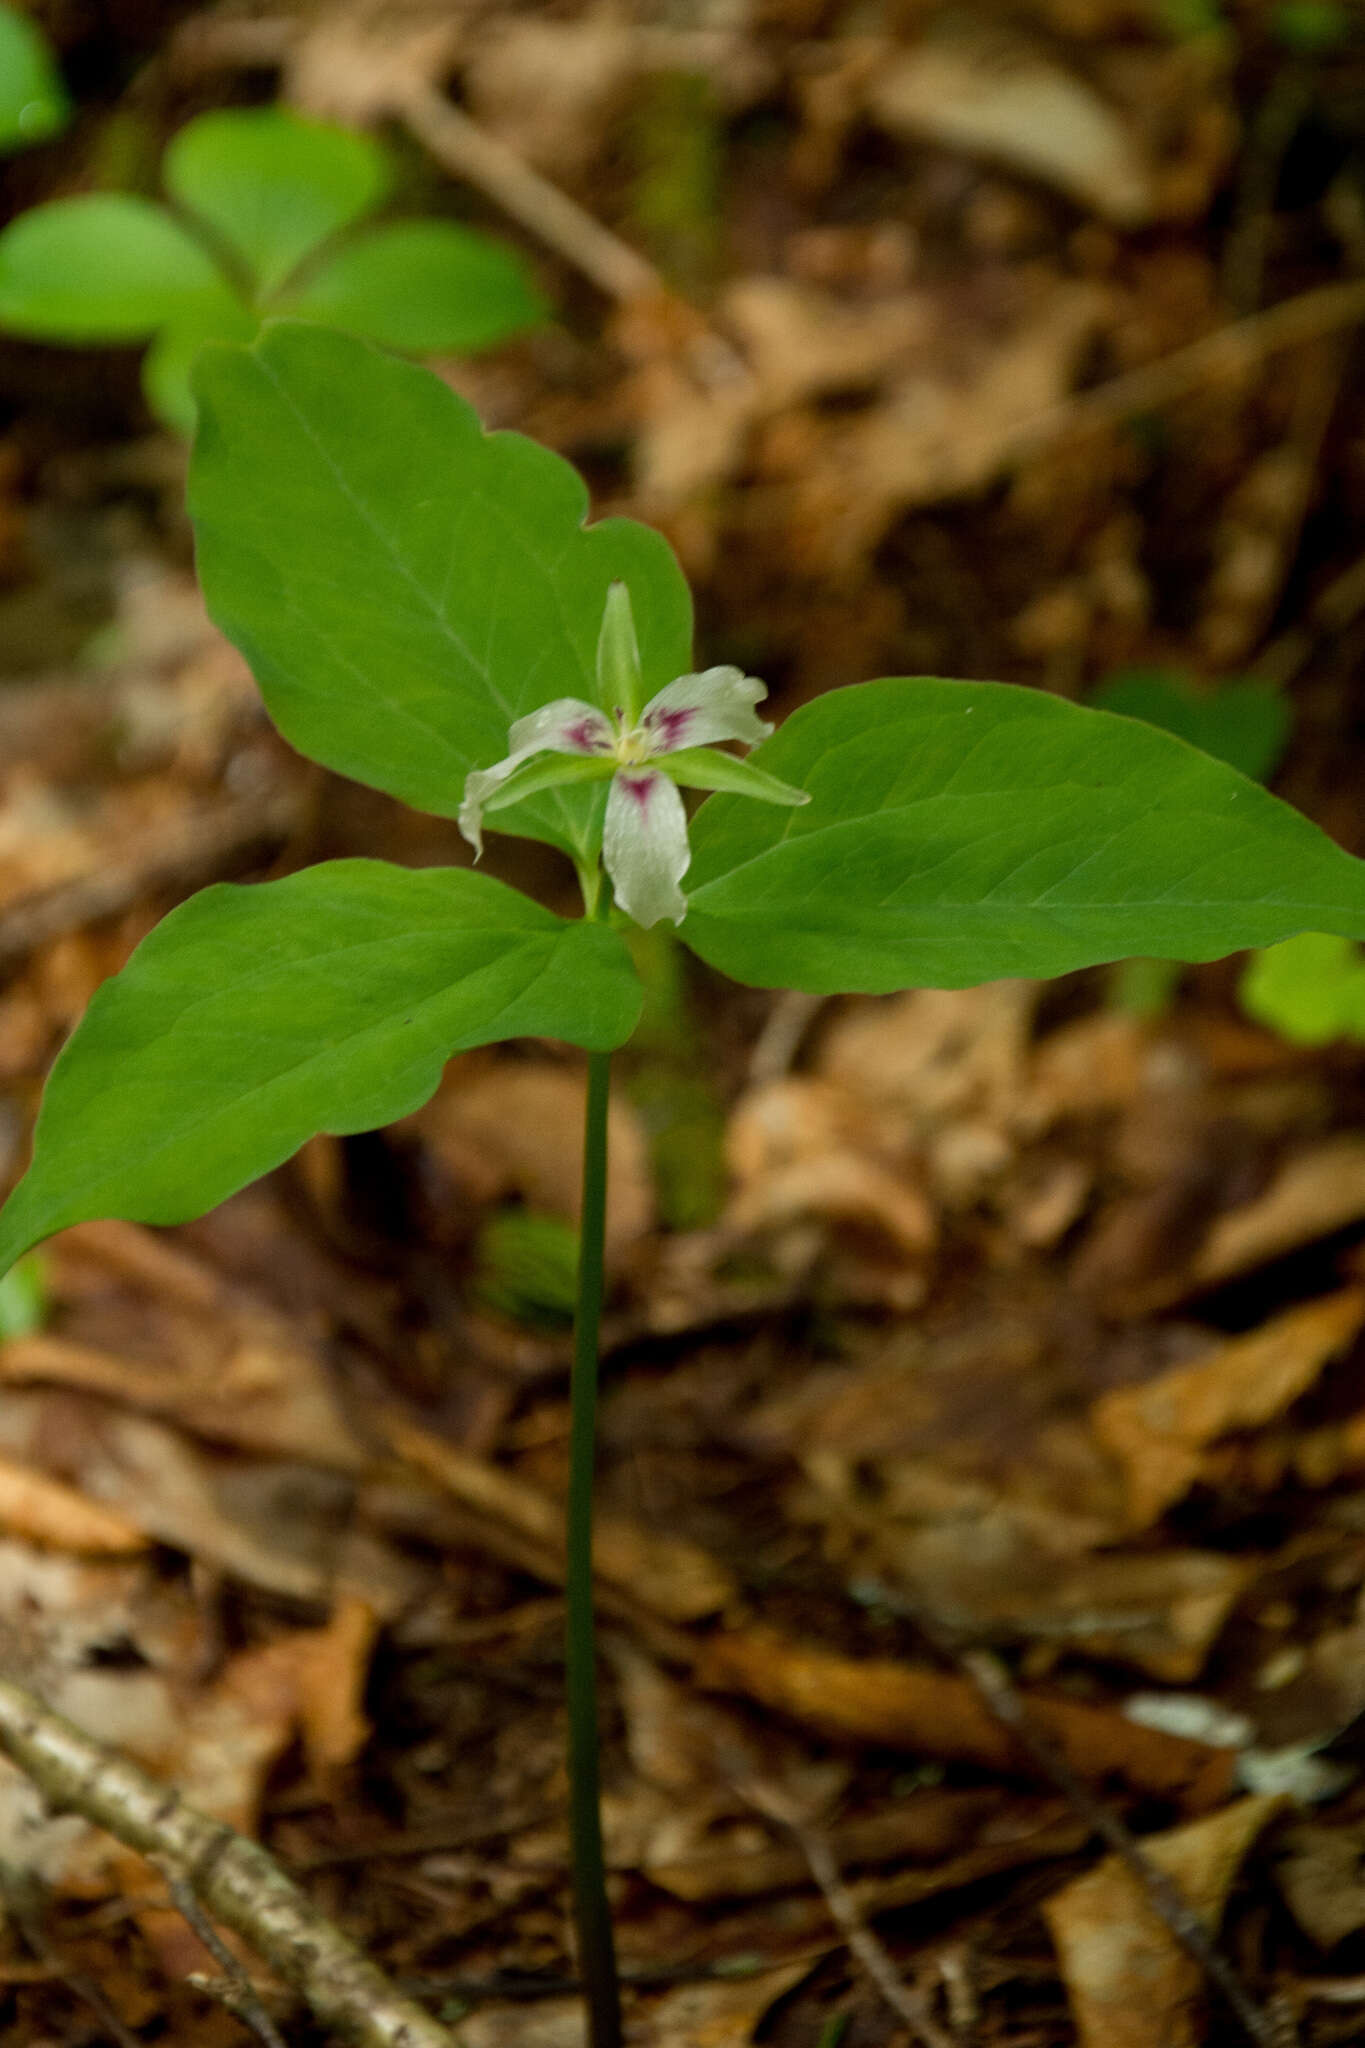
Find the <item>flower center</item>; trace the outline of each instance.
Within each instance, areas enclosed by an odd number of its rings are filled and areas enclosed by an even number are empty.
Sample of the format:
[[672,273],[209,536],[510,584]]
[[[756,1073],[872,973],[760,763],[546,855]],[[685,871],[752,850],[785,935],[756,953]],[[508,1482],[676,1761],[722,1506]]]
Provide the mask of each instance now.
[[643,727],[637,726],[621,733],[615,742],[613,750],[618,761],[625,767],[640,766],[650,759],[653,751],[653,738]]

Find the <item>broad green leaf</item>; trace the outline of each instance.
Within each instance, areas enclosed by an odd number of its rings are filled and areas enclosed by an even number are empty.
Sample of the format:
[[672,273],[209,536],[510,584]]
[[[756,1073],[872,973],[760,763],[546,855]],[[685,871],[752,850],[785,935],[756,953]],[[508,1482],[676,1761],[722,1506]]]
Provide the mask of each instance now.
[[469,352],[487,348],[544,320],[547,308],[512,250],[448,221],[412,221],[377,227],[343,243],[277,302],[276,310],[338,328],[383,345],[417,354],[445,350]]
[[723,794],[708,799],[694,820],[684,940],[706,960],[742,982],[815,991],[883,992],[914,985],[957,987],[1006,976],[1049,976],[1133,953],[1201,961],[1308,929],[1365,935],[1365,864],[1343,853],[1312,824],[1233,770],[1153,727],[1024,688],[929,679],[889,679],[835,691],[799,709],[752,757],[762,768],[811,793],[808,807],[782,811]]
[[19,8],[0,4],[0,150],[16,150],[45,140],[65,127],[70,111],[67,95],[42,30]]
[[308,120],[283,108],[214,111],[197,117],[180,130],[167,148],[162,168],[166,189],[181,205],[211,225],[250,274],[261,295],[273,293],[324,239],[368,214],[387,193],[391,176],[388,160],[377,142],[350,130]]
[[139,341],[170,320],[192,316],[205,300],[221,293],[222,279],[204,248],[161,207],[133,196],[97,194],[50,202],[19,215],[0,234],[0,328],[38,338],[71,343]]
[[[691,593],[665,540],[650,529],[620,518],[585,527],[586,487],[559,457],[514,433],[485,434],[473,410],[436,377],[353,338],[299,323],[270,323],[252,351],[205,350],[194,373],[201,418],[189,483],[201,581],[212,616],[249,659],[276,724],[301,752],[438,815],[457,815],[467,772],[505,757],[510,722],[556,696],[595,698],[596,644],[609,584],[619,578],[630,586],[648,690],[691,668]],[[557,787],[506,813],[509,828],[582,855],[595,853],[604,799],[601,788]]]
[[1281,758],[1292,724],[1292,708],[1287,698],[1270,684],[1254,679],[1226,681],[1211,689],[1199,689],[1180,671],[1133,669],[1115,675],[1100,686],[1090,699],[1092,707],[1142,719],[1182,738],[1254,780],[1267,780]]
[[0,1216],[0,1272],[40,1239],[79,1220],[114,1216],[163,1225],[197,1215],[289,1157],[311,1134],[369,1129],[412,1112],[435,1091],[445,1059],[461,1049],[511,1036],[550,1035],[600,1051],[624,1041],[639,1014],[640,989],[621,937],[603,925],[564,921],[488,877],[457,869],[407,870],[371,860],[325,863],[275,883],[212,886],[165,918],[119,974],[101,987],[52,1071],[37,1127],[33,1165]]
[[195,408],[191,387],[191,371],[200,350],[210,342],[247,343],[259,332],[259,317],[223,284],[214,296],[206,294],[191,317],[182,318],[163,328],[153,339],[142,361],[142,386],[149,408],[168,426],[188,438],[194,432]]

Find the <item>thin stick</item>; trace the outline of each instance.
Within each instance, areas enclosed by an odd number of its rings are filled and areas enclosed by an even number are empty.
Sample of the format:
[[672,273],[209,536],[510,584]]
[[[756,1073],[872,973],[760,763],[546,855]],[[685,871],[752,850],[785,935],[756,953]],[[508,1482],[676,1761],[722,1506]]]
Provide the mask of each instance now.
[[645,296],[662,295],[666,288],[659,272],[639,253],[526,163],[513,149],[477,125],[443,93],[427,83],[414,83],[394,95],[392,109],[443,168],[475,185],[585,275],[609,297],[623,303]]
[[[1104,1803],[1096,1799],[1033,1719],[999,1658],[984,1650],[958,1649],[953,1653],[989,1707],[1126,1866],[1173,1937],[1217,1987],[1247,2036],[1261,2048],[1283,2048],[1283,2032],[1258,2008],[1232,1968],[1212,1942],[1202,1922],[1172,1879],[1146,1854],[1137,1838]],[[915,1616],[922,1627],[923,1615]]]
[[215,1919],[248,1942],[348,2048],[455,2048],[449,2033],[407,1997],[293,1885],[263,1848],[189,1806],[177,1791],[100,1745],[18,1685],[0,1679],[0,1749],[31,1779],[54,1811],[74,1813],[100,1827],[137,1853],[174,1868]]
[[581,1971],[587,1999],[591,2048],[619,2048],[623,2037],[619,1986],[608,1898],[600,1814],[596,1639],[593,1576],[592,1533],[599,1333],[604,1286],[604,1251],[610,1054],[589,1054],[583,1166],[583,1191],[574,1356],[571,1383],[570,1462],[566,1539],[566,1677],[569,1726],[568,1741],[574,1905]]
[[189,1980],[215,1998],[243,2022],[268,2048],[286,2048],[285,2042],[272,2021],[241,1962],[222,1939],[215,1926],[202,1909],[191,1887],[173,1866],[157,1863],[177,1910],[224,1973],[221,1985],[196,1972]]
[[951,2037],[937,2024],[923,1996],[903,1983],[888,1954],[868,1924],[843,1879],[826,1834],[808,1823],[795,1803],[782,1788],[768,1781],[745,1779],[739,1787],[751,1803],[790,1832],[805,1857],[812,1876],[848,1946],[888,2006],[926,2048],[955,2048]]

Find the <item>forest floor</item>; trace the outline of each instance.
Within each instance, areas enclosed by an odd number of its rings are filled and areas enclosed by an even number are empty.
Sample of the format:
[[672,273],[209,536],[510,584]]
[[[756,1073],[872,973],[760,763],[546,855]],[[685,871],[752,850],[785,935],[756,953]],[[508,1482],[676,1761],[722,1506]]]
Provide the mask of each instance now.
[[[648,1022],[616,1076],[601,1464],[606,1832],[632,2039],[651,2048],[1070,2048],[1360,2041],[1365,2018],[1365,1061],[1350,1037],[1305,1047],[1247,1013],[1244,959],[1176,974],[1143,962],[1054,982],[824,1002],[734,989],[652,933],[639,947]],[[1355,6],[1314,9],[1080,0],[842,10],[827,0],[699,0],[655,10],[322,0],[314,7],[45,4],[79,109],[65,137],[9,161],[5,212],[103,182],[152,188],[162,142],[192,112],[280,97],[388,137],[406,206],[469,218],[521,247],[558,315],[530,338],[441,370],[491,424],[536,435],[584,470],[595,506],[661,526],[695,583],[701,665],[731,659],[770,682],[775,712],[873,674],[993,677],[1085,699],[1136,670],[1234,749],[1246,716],[1284,727],[1274,785],[1353,852],[1365,852],[1365,384],[1365,28]],[[478,2048],[574,2048],[583,2039],[566,1908],[560,1546],[581,1062],[539,1042],[459,1058],[428,1109],[368,1139],[325,1139],[197,1225],[81,1225],[0,1295],[0,1630],[6,1672],[265,1844],[323,1909]],[[63,351],[0,341],[0,1180],[21,1172],[46,1066],[95,989],[166,910],[208,880],[257,878],[340,853],[465,861],[456,830],[304,764],[267,727],[251,677],[200,609],[183,506],[184,452],[142,409],[136,351]],[[245,2023],[186,1981],[210,1962],[153,1870],[90,1829],[49,1817],[8,1767],[0,1777],[0,2045],[238,2048]],[[1232,1975],[1232,2006],[1113,1851],[1116,1823],[1195,1908]],[[430,113],[447,93],[541,178],[514,218]],[[546,850],[491,843],[490,866],[567,911],[573,879]],[[321,2041],[309,2016],[266,1991],[290,2043]]]

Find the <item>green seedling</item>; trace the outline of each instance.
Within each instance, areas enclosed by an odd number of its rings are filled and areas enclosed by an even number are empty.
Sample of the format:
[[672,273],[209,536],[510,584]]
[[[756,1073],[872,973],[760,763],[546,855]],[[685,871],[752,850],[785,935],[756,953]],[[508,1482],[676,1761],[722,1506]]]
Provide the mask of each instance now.
[[389,157],[374,139],[277,109],[215,111],[192,120],[172,139],[161,165],[169,206],[129,194],[98,193],[56,200],[21,215],[0,234],[0,328],[35,339],[73,345],[150,343],[143,362],[143,389],[152,412],[179,432],[193,431],[190,365],[207,341],[250,342],[268,316],[287,313],[408,353],[475,352],[539,322],[544,304],[511,251],[473,230],[445,220],[374,221],[393,184]]
[[1365,1042],[1365,961],[1358,947],[1344,936],[1307,931],[1253,955],[1239,985],[1239,1001],[1250,1016],[1295,1045],[1318,1047],[1340,1040]]
[[51,49],[38,26],[18,7],[0,4],[0,150],[10,154],[50,139],[64,128],[70,116],[70,104]]
[[[757,713],[765,688],[730,666],[693,671],[691,596],[662,537],[624,518],[586,525],[587,491],[563,460],[517,435],[484,433],[471,409],[433,375],[325,328],[280,322],[251,347],[206,349],[195,375],[200,424],[189,484],[201,579],[211,614],[250,660],[272,717],[290,742],[325,765],[461,824],[473,842],[490,825],[559,848],[579,875],[585,915],[561,918],[482,871],[341,859],[258,885],[214,885],[172,912],[96,995],[51,1071],[29,1171],[0,1215],[0,1271],[56,1230],[98,1216],[169,1225],[204,1212],[321,1132],[353,1133],[410,1115],[432,1094],[453,1052],[518,1036],[552,1036],[587,1051],[584,1182],[576,1288],[567,1517],[567,1677],[575,1907],[594,2048],[618,2048],[622,2030],[599,1824],[592,1502],[610,1057],[635,1031],[643,997],[625,934],[666,922],[709,967],[758,988],[875,993],[1061,973],[1136,953],[1201,961],[1310,930],[1365,935],[1365,865],[1238,771],[1151,725],[1016,686],[898,677],[838,689],[799,708],[774,734]],[[683,791],[709,793],[690,817]]]

